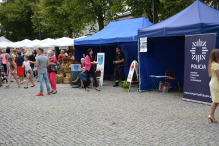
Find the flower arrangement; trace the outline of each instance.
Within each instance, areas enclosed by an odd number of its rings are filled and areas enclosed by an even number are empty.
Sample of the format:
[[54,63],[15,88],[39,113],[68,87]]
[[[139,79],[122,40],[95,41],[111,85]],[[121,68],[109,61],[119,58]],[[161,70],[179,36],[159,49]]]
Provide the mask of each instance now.
[[71,71],[71,69],[67,69],[67,73],[70,73]]

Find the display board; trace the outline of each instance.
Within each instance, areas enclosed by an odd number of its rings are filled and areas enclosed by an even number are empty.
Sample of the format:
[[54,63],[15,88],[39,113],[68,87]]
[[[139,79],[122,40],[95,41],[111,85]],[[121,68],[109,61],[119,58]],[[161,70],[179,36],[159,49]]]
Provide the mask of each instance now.
[[216,38],[216,34],[203,34],[199,35],[185,36],[185,64],[184,69],[184,89],[183,100],[193,101],[201,103],[210,103],[212,102],[211,97],[210,90],[209,86],[210,78],[208,74],[208,65],[209,57],[211,53],[212,50],[215,49]]
[[101,72],[101,77],[99,81],[100,86],[104,85],[103,84],[104,71],[105,59],[105,53],[97,53],[97,57],[98,55],[97,59],[99,60],[96,60],[100,63],[98,64],[97,65],[97,69],[95,70],[100,70]]

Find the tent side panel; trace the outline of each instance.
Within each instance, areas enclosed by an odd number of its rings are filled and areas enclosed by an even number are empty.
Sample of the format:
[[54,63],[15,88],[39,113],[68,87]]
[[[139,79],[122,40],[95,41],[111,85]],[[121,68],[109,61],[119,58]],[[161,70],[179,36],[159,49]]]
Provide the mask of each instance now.
[[[166,70],[173,70],[175,73],[175,78],[180,80],[180,85],[183,85],[184,67],[184,37],[172,37],[166,38],[168,37],[164,38],[149,38],[148,41],[148,52],[144,53],[140,53],[140,68],[141,80],[141,90],[148,90],[152,88],[154,89],[152,80],[149,77],[149,75],[165,75]],[[171,86],[177,85],[177,83],[175,82],[171,82]],[[158,88],[159,81],[158,81],[156,85]]]

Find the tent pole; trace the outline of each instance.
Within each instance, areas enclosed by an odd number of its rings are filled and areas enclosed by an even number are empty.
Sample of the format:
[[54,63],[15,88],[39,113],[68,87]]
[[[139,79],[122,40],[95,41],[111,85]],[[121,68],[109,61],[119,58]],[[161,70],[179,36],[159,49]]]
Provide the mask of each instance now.
[[140,92],[140,58],[139,45],[139,37],[138,40],[138,76],[137,74],[138,82],[138,92]]
[[100,45],[100,53],[101,51],[101,43]]

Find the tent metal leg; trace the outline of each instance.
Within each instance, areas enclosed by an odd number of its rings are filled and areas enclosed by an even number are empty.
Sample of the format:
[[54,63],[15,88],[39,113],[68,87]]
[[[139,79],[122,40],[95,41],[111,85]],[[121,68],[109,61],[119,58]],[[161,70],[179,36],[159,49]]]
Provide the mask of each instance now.
[[180,85],[178,80],[178,83],[179,91],[180,93]]
[[139,45],[139,37],[138,40],[138,72],[137,76],[138,80],[138,93],[140,90],[140,58]]

